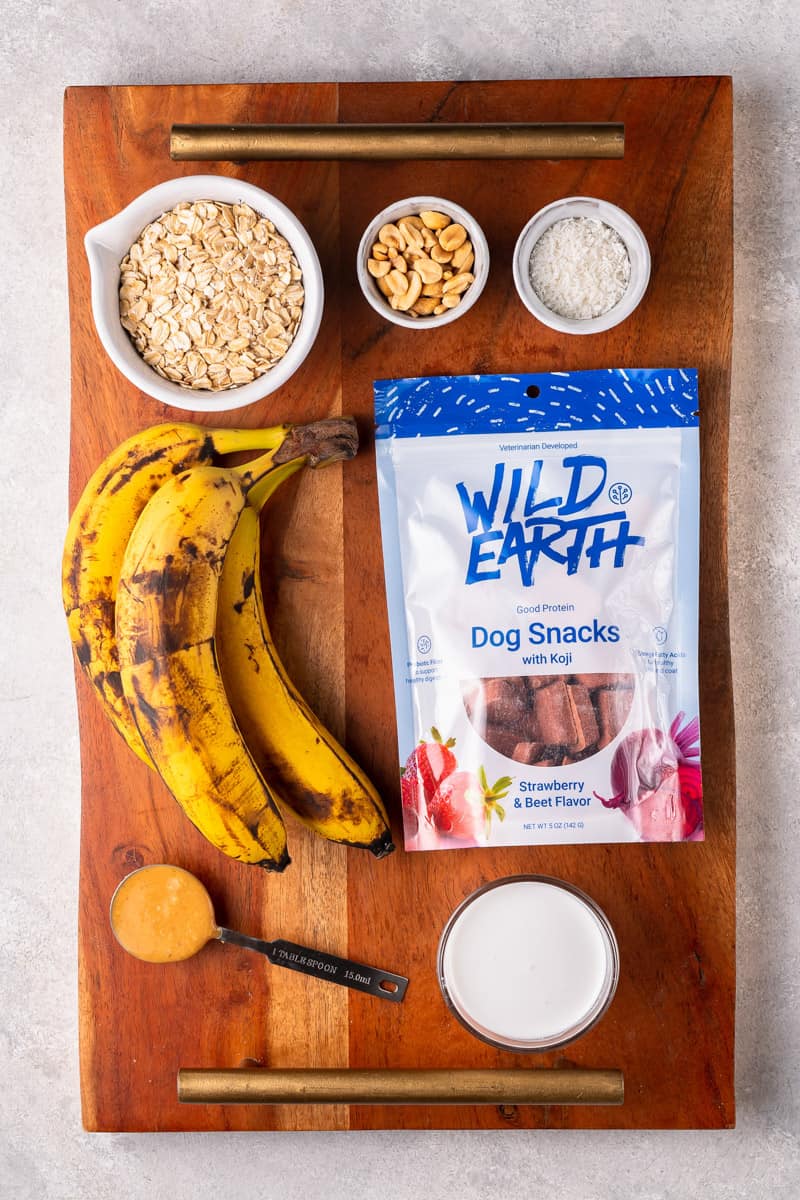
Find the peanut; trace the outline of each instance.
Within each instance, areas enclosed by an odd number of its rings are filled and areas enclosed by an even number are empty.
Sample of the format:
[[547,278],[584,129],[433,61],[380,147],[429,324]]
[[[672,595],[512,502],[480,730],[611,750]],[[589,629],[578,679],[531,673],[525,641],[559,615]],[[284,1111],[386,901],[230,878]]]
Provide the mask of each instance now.
[[467,259],[472,255],[474,259],[472,244],[467,238],[452,254],[452,266],[458,270],[467,270],[470,268],[465,265]]
[[471,270],[475,261],[473,245],[464,226],[441,212],[426,209],[418,214],[410,214],[384,224],[380,229],[367,262],[367,270],[393,309],[415,318],[441,314],[455,308],[475,278]]
[[438,297],[427,297],[422,295],[415,303],[412,307],[411,311],[415,312],[420,315],[431,315],[438,303]]
[[453,251],[462,245],[467,239],[467,234],[465,228],[460,224],[457,223],[449,225],[439,233],[439,242],[443,249]]
[[408,286],[404,294],[398,297],[396,307],[401,311],[406,311],[412,307],[420,297],[422,285],[422,281],[418,273],[413,269],[408,275]]
[[398,229],[404,239],[407,248],[410,249],[413,245],[421,249],[423,245],[423,239],[422,235],[418,229],[410,224],[407,220],[400,220],[398,223]]
[[440,230],[450,225],[450,218],[444,214],[436,211],[427,210],[420,212],[419,216],[427,229]]
[[424,284],[430,284],[442,279],[442,266],[431,259],[421,257],[415,260],[414,267],[421,277]]
[[404,274],[395,270],[391,270],[385,278],[388,286],[393,295],[402,295],[408,289],[408,284]]
[[378,236],[378,240],[383,243],[386,247],[401,252],[405,249],[405,240],[396,225],[387,222],[379,231]]
[[470,272],[466,272],[454,276],[446,281],[443,286],[443,292],[445,295],[450,294],[458,295],[464,292],[469,285],[474,281],[474,277]]

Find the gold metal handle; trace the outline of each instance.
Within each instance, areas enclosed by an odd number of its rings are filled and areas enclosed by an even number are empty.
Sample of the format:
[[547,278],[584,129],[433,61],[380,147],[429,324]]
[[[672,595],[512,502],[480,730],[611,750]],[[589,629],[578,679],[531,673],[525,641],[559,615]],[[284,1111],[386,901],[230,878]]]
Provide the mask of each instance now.
[[314,1104],[325,1103],[352,1104],[498,1105],[503,1104],[565,1105],[622,1105],[624,1097],[624,1076],[619,1069],[467,1069],[363,1070],[303,1068],[291,1069],[182,1069],[178,1073],[178,1099],[185,1103],[222,1104]]
[[348,159],[371,160],[404,159],[530,159],[623,158],[625,125],[613,123],[489,124],[428,124],[226,125],[172,125],[170,149],[172,160],[235,161],[274,159]]

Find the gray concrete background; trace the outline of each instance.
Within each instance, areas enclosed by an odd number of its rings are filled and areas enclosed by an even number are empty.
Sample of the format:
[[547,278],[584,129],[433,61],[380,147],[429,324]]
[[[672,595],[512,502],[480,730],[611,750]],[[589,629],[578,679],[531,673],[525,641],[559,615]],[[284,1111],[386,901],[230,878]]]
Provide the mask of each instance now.
[[[0,791],[7,831],[0,844],[0,1010],[2,1017],[0,1195],[26,1200],[233,1196],[288,1200],[384,1195],[469,1200],[555,1194],[562,1200],[729,1200],[740,1197],[794,1200],[800,1193],[798,1129],[798,788],[800,639],[798,635],[798,373],[800,81],[796,4],[789,0],[597,0],[492,4],[363,0],[269,2],[0,0],[2,191],[0,205],[0,412],[0,605],[3,633],[0,666]],[[61,159],[61,104],[64,85],[269,80],[546,77],[732,72],[736,107],[736,318],[731,443],[731,586],[739,777],[738,1130],[727,1133],[601,1133],[88,1136],[81,1132],[77,1080],[75,944],[79,801],[78,745],[71,662],[58,595],[58,567],[66,517],[68,422],[68,346]]]

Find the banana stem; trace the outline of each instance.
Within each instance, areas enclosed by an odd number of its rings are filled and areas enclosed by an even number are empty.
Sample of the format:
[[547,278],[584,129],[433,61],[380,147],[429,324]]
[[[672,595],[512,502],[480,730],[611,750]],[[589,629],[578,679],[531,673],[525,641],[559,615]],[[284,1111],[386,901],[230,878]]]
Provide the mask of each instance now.
[[215,429],[211,435],[216,453],[223,455],[245,451],[276,450],[281,446],[292,429],[292,424],[285,423],[262,429],[228,428]]
[[[303,465],[317,467],[354,457],[358,448],[358,430],[352,417],[324,419],[304,425],[283,427],[286,431],[276,448],[269,449],[267,453],[235,469],[240,475],[243,488],[249,497],[252,490],[272,470],[284,465],[293,467],[288,474],[292,474]],[[283,475],[270,485],[260,503],[250,498],[251,505],[258,509],[288,475]]]
[[293,427],[275,455],[275,466],[302,456],[306,457],[309,466],[314,467],[354,457],[358,448],[358,430],[353,417],[335,417]]
[[270,469],[245,490],[249,504],[259,512],[280,485],[292,475],[305,466],[308,460],[306,455]]
[[276,450],[272,448],[262,455],[240,466],[232,468],[240,477],[240,482],[245,493],[249,495],[252,489],[267,477],[276,467],[275,460]]

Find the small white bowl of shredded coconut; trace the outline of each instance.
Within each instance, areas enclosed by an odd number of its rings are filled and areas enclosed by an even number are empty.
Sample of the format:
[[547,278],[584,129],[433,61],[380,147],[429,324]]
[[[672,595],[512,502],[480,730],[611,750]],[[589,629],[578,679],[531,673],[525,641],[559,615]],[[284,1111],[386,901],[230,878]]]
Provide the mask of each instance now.
[[651,262],[647,242],[639,226],[625,211],[606,201],[589,197],[569,197],[550,204],[535,214],[520,233],[514,253],[513,272],[518,294],[532,315],[549,327],[563,333],[580,334],[598,333],[614,327],[630,315],[641,301],[649,282]]

